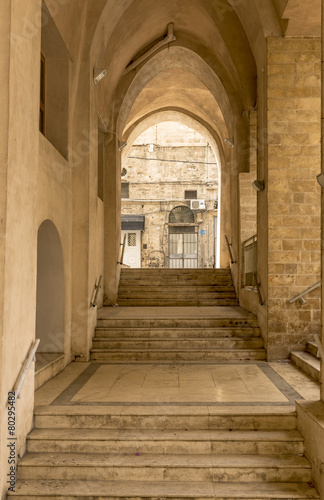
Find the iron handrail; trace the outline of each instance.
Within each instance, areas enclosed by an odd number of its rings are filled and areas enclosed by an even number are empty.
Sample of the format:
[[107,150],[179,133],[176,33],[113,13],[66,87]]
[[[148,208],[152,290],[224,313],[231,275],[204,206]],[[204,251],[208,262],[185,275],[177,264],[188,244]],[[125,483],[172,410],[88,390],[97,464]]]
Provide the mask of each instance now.
[[324,362],[324,349],[319,337],[316,333],[314,336],[315,340],[316,343],[321,357]]
[[123,265],[124,254],[125,250],[126,240],[126,232],[124,235],[123,243],[121,243],[122,248],[121,253],[120,262],[119,260],[118,264]]
[[100,275],[98,283],[99,284],[95,283],[94,290],[95,295],[93,300],[91,300],[90,305],[92,307],[96,307],[97,305],[97,299],[99,291],[101,285],[102,275]]
[[228,251],[230,256],[231,264],[235,264],[237,262],[235,261],[234,261],[231,249],[231,244],[229,243],[227,235],[225,233],[226,246],[227,244]]
[[257,274],[255,271],[254,274],[255,282],[259,299],[259,302],[262,307],[265,303],[264,299],[263,301],[260,285],[260,283],[258,281]]
[[22,370],[21,370],[14,387],[13,391],[15,395],[15,399],[19,399],[21,389],[24,382],[30,366],[33,360],[34,362],[35,360],[35,354],[39,344],[40,343],[40,339],[36,339],[34,343],[31,347],[28,355],[27,358],[24,363]]
[[321,286],[321,280],[310,287],[294,297],[287,302],[291,303],[291,304],[298,300],[299,300],[302,305],[303,303],[304,305],[305,301],[303,298],[305,295],[318,288]]

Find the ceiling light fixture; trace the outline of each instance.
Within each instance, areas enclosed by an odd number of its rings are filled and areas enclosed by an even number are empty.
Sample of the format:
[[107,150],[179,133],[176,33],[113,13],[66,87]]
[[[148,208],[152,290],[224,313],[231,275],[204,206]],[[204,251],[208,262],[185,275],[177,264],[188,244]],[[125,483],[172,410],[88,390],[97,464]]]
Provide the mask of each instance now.
[[229,147],[233,149],[234,147],[234,138],[225,138],[224,141]]
[[253,180],[252,187],[258,192],[262,191],[266,188],[265,187],[264,181],[256,180],[254,182]]
[[119,151],[121,151],[127,146],[127,142],[122,142],[118,140],[118,147]]
[[317,180],[321,187],[324,188],[324,172],[323,172],[318,175],[317,176]]
[[94,68],[93,73],[93,79],[95,84],[97,85],[103,78],[107,76],[107,72],[106,69],[98,68]]

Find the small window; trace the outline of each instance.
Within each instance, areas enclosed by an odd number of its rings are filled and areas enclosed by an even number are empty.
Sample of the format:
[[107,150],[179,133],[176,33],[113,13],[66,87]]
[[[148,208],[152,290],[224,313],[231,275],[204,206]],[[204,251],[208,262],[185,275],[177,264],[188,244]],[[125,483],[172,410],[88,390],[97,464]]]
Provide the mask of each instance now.
[[185,199],[197,199],[197,190],[185,190]]
[[122,199],[129,198],[129,183],[123,182],[121,184],[121,197]]
[[40,109],[39,126],[40,132],[45,135],[45,58],[43,54],[41,54],[40,67]]
[[131,247],[135,247],[136,245],[136,233],[128,233],[128,246]]

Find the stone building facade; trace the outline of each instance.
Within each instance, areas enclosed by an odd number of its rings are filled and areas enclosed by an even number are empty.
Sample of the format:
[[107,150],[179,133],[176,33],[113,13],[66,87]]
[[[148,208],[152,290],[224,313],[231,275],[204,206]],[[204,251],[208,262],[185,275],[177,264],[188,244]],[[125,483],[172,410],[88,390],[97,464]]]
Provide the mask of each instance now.
[[[124,232],[135,235],[131,230],[123,231],[127,226],[127,215],[140,215],[145,217],[145,230],[136,233],[136,237],[140,239],[140,257],[141,267],[216,267],[219,230],[218,223],[218,198],[219,182],[218,167],[215,156],[208,142],[199,134],[188,128],[175,123],[166,122],[151,128],[139,137],[133,145],[130,152],[122,164],[122,239]],[[134,251],[135,242],[128,235],[125,241],[125,263],[134,268],[138,265],[129,254]]]

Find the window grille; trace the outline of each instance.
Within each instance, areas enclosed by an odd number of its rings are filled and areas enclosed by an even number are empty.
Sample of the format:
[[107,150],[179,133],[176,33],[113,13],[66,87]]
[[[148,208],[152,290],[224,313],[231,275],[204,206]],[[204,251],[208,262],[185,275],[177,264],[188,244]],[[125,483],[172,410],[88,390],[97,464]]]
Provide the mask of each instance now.
[[135,247],[136,245],[136,233],[128,233],[128,244],[129,248],[130,246]]
[[197,190],[185,190],[185,199],[197,199]]
[[169,218],[169,223],[193,223],[195,222],[194,217],[194,213],[186,206],[178,206],[173,209],[170,213]]

